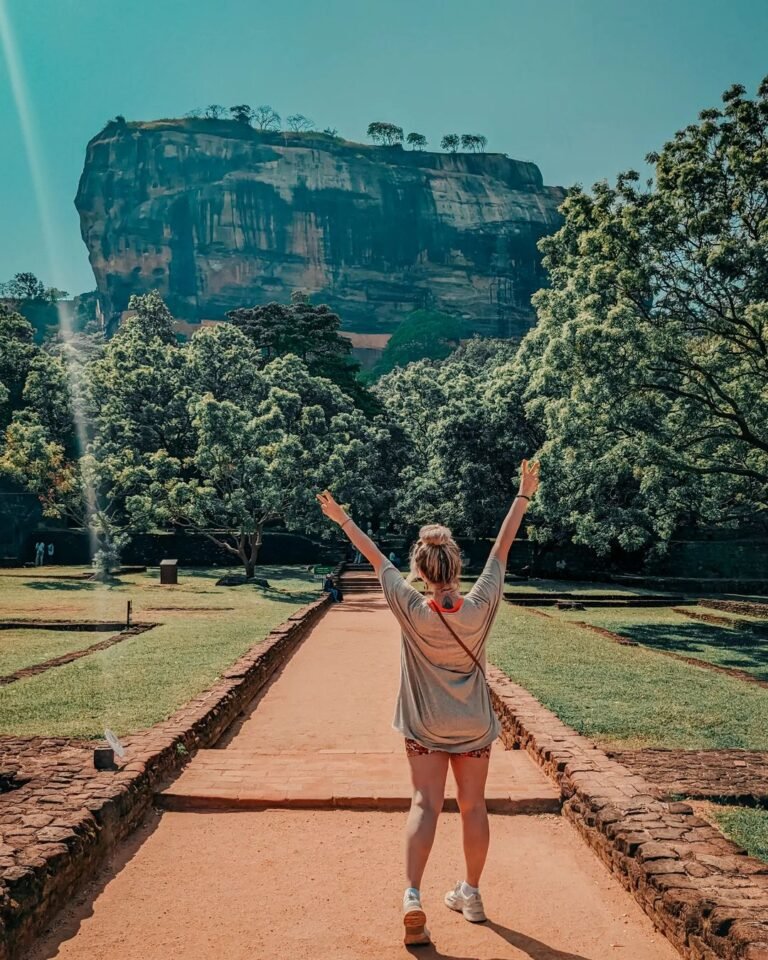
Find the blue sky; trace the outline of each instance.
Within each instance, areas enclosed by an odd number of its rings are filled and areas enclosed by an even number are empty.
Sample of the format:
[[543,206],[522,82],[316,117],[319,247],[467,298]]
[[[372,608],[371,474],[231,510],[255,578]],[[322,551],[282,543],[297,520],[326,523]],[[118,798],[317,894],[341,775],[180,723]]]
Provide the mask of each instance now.
[[25,121],[34,156],[31,169],[18,109],[19,86],[14,93],[7,47],[0,54],[0,279],[29,268],[47,282],[77,293],[94,287],[73,204],[87,141],[117,112],[135,120],[177,115],[208,103],[271,103],[283,116],[298,111],[352,139],[363,139],[368,121],[379,118],[425,134],[434,145],[446,131],[479,132],[488,136],[488,149],[538,163],[548,184],[587,184],[642,163],[642,158],[696,116],[701,108],[718,104],[722,90],[739,81],[752,93],[768,68],[768,4],[761,0],[624,0],[228,0],[0,0],[0,27],[11,25],[14,58],[26,90]]

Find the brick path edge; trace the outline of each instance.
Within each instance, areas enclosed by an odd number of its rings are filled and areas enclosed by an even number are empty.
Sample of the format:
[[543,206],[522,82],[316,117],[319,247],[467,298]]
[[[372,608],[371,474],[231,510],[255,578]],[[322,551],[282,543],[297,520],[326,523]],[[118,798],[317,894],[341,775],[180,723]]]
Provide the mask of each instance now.
[[583,838],[686,960],[768,960],[768,864],[749,856],[685,803],[662,801],[659,789],[615,760],[557,718],[530,693],[512,681],[501,670],[489,667],[487,673],[494,705],[503,727],[502,739],[508,748],[525,749],[561,789],[563,815],[575,826]]
[[[118,771],[96,774],[84,783],[80,810],[67,812],[55,826],[45,826],[36,831],[35,859],[26,864],[0,868],[0,960],[21,960],[37,936],[47,928],[58,912],[93,876],[117,845],[139,826],[152,804],[156,792],[176,776],[198,750],[213,745],[252,699],[288,659],[331,603],[330,595],[325,595],[295,612],[230,666],[211,687],[185,704],[167,720],[123,740],[128,756]],[[1,795],[10,802],[15,797],[13,792]],[[6,852],[0,840],[0,853]]]

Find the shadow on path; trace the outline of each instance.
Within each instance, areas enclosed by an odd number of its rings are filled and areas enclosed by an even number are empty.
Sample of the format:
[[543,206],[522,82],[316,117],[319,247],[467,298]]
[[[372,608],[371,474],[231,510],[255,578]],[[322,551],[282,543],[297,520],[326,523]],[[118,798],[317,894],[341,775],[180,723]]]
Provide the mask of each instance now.
[[[489,919],[483,926],[492,930],[508,944],[525,954],[532,960],[591,960],[583,955],[557,949],[515,930],[504,926]],[[414,957],[418,957],[424,960],[477,960],[471,956],[461,956],[441,952],[434,944],[426,946],[405,947],[406,951]],[[494,958],[494,960],[503,960],[503,958]]]
[[83,922],[94,916],[94,903],[110,882],[127,866],[160,824],[161,816],[158,811],[150,811],[137,829],[115,847],[113,853],[96,867],[92,877],[55,917],[51,926],[43,937],[38,939],[39,946],[33,947],[27,956],[27,960],[53,960],[60,955],[60,945],[75,938]]

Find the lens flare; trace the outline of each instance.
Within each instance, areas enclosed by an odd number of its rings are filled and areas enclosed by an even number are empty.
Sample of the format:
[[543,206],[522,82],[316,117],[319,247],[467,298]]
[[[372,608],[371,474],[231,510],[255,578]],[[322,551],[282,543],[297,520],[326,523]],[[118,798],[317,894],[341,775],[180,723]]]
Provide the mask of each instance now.
[[[49,274],[54,286],[63,287],[62,271],[57,254],[57,246],[51,213],[52,207],[45,170],[44,155],[41,147],[18,47],[5,0],[0,0],[0,41],[8,73],[36,203]],[[62,355],[67,368],[71,407],[79,454],[83,456],[88,446],[88,431],[81,386],[82,382],[82,368],[78,353],[73,347],[73,331],[71,314],[60,304],[57,309],[60,335],[63,344]],[[86,504],[90,516],[96,501],[96,492],[91,486],[85,489]],[[95,549],[95,536],[89,524],[89,544],[91,558]]]

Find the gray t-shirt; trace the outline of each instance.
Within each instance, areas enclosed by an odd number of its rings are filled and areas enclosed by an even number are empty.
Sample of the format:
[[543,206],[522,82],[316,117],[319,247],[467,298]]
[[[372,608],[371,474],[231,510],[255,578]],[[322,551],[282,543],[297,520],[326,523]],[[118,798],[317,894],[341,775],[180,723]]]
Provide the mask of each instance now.
[[[461,647],[423,595],[408,583],[390,561],[385,560],[379,575],[385,597],[402,629],[400,686],[392,726],[405,736],[431,749],[455,753],[479,749],[491,743],[501,733],[501,726],[493,710],[485,679],[469,656]],[[485,669],[486,639],[495,618],[503,591],[504,571],[498,557],[490,555],[482,574],[455,612],[443,612],[445,619]]]

